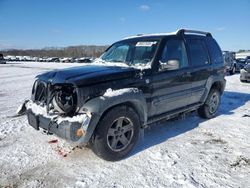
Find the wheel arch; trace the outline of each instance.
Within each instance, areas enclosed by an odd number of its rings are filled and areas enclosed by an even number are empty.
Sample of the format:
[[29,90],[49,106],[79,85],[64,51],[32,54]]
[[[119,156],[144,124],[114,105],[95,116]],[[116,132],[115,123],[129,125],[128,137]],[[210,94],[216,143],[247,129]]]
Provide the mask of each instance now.
[[222,76],[210,76],[207,81],[206,83],[205,90],[204,94],[202,98],[202,102],[204,103],[209,93],[212,88],[218,89],[221,95],[223,94],[225,87],[226,83],[226,79],[225,81],[224,76],[220,75]]
[[224,85],[222,81],[215,81],[212,85],[210,89],[210,90],[212,89],[216,89],[220,92],[221,96],[224,90]]
[[114,108],[120,106],[129,107],[133,109],[137,114],[139,118],[141,124],[143,124],[146,120],[147,122],[146,112],[144,112],[144,109],[142,105],[137,101],[127,100],[129,101],[123,101],[125,102],[118,103],[112,106],[110,106],[106,109],[103,112],[100,117],[101,120],[105,115],[107,113]]
[[98,124],[98,123],[105,114],[110,110],[115,107],[120,106],[128,106],[134,109],[137,114],[138,114],[141,125],[145,124],[147,121],[147,112],[148,114],[146,102],[143,92],[139,90],[128,90],[128,92],[124,92],[123,94],[110,97],[100,96],[92,99],[83,105],[82,110],[83,111],[87,111],[91,113],[92,115],[90,123],[87,129],[85,137],[83,141],[81,142],[87,143],[91,137],[95,130]]

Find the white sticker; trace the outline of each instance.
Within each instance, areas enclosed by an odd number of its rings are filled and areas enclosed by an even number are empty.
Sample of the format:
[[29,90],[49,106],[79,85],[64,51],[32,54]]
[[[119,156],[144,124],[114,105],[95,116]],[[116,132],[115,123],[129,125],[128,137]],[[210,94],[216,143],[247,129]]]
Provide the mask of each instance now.
[[150,47],[158,42],[156,41],[140,41],[142,42],[137,42],[136,45],[138,47]]

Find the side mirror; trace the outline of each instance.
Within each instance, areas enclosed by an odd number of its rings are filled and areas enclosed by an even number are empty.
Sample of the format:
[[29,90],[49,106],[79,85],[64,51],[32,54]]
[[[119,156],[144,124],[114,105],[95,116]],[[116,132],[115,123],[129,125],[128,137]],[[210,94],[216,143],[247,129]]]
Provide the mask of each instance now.
[[174,60],[169,60],[166,62],[161,62],[160,60],[160,70],[176,70],[180,68],[180,61],[177,59],[172,59]]

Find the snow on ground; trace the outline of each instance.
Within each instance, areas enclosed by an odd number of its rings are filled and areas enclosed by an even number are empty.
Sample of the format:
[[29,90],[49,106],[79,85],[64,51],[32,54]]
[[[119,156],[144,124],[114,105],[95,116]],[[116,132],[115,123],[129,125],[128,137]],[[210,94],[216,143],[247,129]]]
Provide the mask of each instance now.
[[130,156],[120,162],[106,162],[94,155],[89,148],[74,148],[62,140],[35,130],[27,124],[27,117],[11,117],[24,99],[30,97],[31,89],[35,76],[40,73],[57,68],[62,68],[82,65],[77,64],[29,63],[12,63],[0,66],[0,187],[8,186],[19,187],[217,187],[250,187],[250,83],[240,83],[238,74],[226,77],[227,81],[226,91],[223,96],[218,116],[210,120],[204,120],[193,114],[179,120],[172,120],[163,124],[151,127],[145,131],[145,136],[139,142]]

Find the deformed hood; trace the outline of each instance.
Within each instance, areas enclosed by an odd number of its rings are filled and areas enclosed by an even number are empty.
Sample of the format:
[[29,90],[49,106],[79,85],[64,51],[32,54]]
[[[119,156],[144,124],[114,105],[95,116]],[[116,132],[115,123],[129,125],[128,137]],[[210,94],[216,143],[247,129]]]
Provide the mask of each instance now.
[[38,79],[46,82],[50,82],[52,84],[57,84],[70,83],[79,86],[85,85],[89,85],[95,83],[105,82],[111,80],[124,78],[133,76],[140,70],[137,70],[131,67],[106,66],[96,65],[86,65],[84,66],[76,67],[58,70],[47,72],[37,76]]

